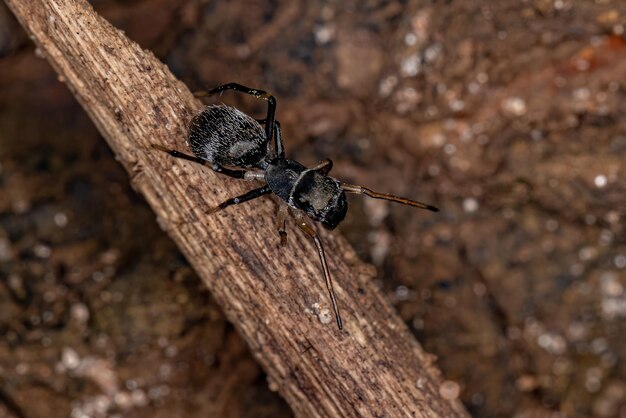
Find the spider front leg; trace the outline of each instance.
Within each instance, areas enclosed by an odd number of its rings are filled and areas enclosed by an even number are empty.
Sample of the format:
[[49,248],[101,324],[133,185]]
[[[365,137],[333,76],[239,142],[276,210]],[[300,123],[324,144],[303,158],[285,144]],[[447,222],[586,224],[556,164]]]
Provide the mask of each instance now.
[[341,183],[341,187],[346,193],[363,194],[372,198],[390,201],[400,203],[406,205],[428,210],[435,212],[439,212],[439,209],[431,205],[409,199],[389,194],[382,193],[376,192],[370,189],[361,186],[344,183]]
[[294,214],[297,226],[310,237],[314,240],[322,266],[322,268],[327,288],[338,327],[341,330],[343,326],[337,303],[332,280],[328,267],[323,246],[317,233],[306,216],[301,211],[296,211]]

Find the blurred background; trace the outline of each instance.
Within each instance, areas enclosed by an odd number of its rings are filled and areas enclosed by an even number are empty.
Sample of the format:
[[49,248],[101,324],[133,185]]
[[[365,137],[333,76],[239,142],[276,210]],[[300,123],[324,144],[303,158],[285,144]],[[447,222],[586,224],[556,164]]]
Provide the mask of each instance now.
[[[310,164],[328,156],[335,161],[334,175],[342,180],[435,204],[442,209],[437,215],[391,204],[351,196],[349,216],[340,229],[363,259],[378,268],[378,283],[426,350],[436,356],[446,379],[445,396],[460,397],[474,417],[626,417],[626,233],[626,2],[619,0],[394,1],[212,0],[92,1],[95,9],[145,48],[153,51],[193,90],[233,81],[271,91],[276,96],[288,157]],[[2,3],[0,8],[0,417],[290,417],[291,412],[171,241],[159,228],[150,207],[129,186],[128,177],[79,105]],[[233,94],[223,99],[260,118],[265,104]]]

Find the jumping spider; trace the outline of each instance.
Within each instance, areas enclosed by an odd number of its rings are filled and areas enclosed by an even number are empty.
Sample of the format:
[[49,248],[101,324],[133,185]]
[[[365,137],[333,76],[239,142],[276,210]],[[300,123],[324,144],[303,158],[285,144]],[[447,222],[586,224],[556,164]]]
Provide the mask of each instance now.
[[265,185],[223,202],[208,212],[215,213],[229,206],[238,204],[272,193],[281,199],[276,224],[283,244],[286,240],[285,223],[288,212],[292,213],[299,228],[314,240],[321,262],[324,276],[338,327],[342,330],[342,323],[322,243],[308,218],[320,223],[326,228],[332,230],[344,219],[347,211],[346,193],[364,194],[373,198],[387,200],[437,212],[435,207],[401,197],[376,192],[361,186],[344,183],[328,175],[334,163],[329,159],[325,159],[315,166],[308,168],[296,161],[285,158],[279,121],[275,120],[276,99],[265,91],[246,87],[236,83],[229,83],[210,90],[196,93],[199,98],[230,90],[246,93],[268,102],[267,117],[262,120],[256,120],[236,109],[222,104],[208,106],[193,118],[189,127],[188,140],[193,156],[158,145],[153,146],[173,156],[201,164],[219,173],[241,179],[263,181]]

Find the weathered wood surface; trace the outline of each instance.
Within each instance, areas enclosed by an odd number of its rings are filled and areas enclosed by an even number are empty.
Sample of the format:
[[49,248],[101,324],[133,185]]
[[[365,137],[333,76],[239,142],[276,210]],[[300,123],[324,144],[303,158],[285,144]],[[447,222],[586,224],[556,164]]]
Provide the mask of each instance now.
[[356,256],[345,240],[336,234],[322,233],[344,321],[344,330],[339,332],[333,320],[322,322],[314,307],[316,303],[324,310],[331,310],[314,247],[298,229],[291,226],[286,247],[281,248],[274,224],[276,206],[268,197],[210,216],[205,215],[206,210],[226,198],[252,188],[251,184],[217,175],[203,167],[169,157],[150,148],[150,144],[157,143],[185,151],[186,124],[201,105],[153,54],[143,50],[102,18],[84,0],[6,0],[9,6],[90,116],[127,170],[137,191],[143,194],[157,215],[158,222],[175,241],[210,289],[228,317],[247,341],[254,355],[298,417],[459,417],[467,415],[457,400],[445,400],[439,395],[440,373],[371,281],[371,272]]

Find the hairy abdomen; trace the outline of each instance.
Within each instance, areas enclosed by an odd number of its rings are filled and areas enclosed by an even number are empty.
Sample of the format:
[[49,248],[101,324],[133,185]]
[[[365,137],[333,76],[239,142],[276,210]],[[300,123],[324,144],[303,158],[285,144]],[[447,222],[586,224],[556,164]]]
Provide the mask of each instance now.
[[226,166],[247,168],[258,167],[267,154],[267,138],[261,125],[249,116],[234,108],[224,105],[213,105],[206,108],[194,117],[190,123],[188,140],[192,152],[197,156],[215,164]]

